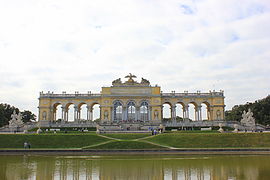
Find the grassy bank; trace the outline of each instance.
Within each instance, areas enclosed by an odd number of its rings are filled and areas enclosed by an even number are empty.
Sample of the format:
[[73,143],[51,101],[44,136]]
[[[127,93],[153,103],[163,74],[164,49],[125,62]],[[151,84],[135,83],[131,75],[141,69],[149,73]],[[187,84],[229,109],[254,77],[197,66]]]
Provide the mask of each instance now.
[[53,134],[37,135],[17,134],[13,134],[9,135],[0,135],[0,148],[23,148],[23,143],[27,141],[31,144],[31,148],[80,148],[84,146],[87,146],[97,144],[104,142],[109,141],[109,139],[101,137],[97,135],[93,134],[69,134],[67,135],[63,134],[59,134],[55,135]]
[[86,149],[118,149],[164,149],[163,147],[156,145],[145,142],[133,141],[115,141],[104,144],[87,148]]
[[233,147],[237,148],[246,147],[270,147],[270,133],[237,133],[239,134],[233,133],[218,133],[220,134],[202,133],[199,134],[195,133],[190,133],[186,134],[182,133],[166,133],[161,135],[152,137],[147,139],[148,141],[159,144],[177,148],[228,148]]
[[149,133],[131,133],[123,134],[119,133],[121,134],[103,134],[101,135],[105,136],[118,139],[126,140],[130,140],[142,138],[152,135]]
[[0,135],[0,148],[23,148],[23,143],[27,141],[31,143],[31,148],[63,148],[61,149],[70,148],[104,149],[163,149],[164,147],[179,148],[261,148],[265,147],[270,148],[270,133],[237,133],[239,134],[231,133],[170,133],[166,133],[154,136],[147,134],[102,134],[102,136],[88,133],[77,134],[42,134],[38,135],[34,134],[4,134]]

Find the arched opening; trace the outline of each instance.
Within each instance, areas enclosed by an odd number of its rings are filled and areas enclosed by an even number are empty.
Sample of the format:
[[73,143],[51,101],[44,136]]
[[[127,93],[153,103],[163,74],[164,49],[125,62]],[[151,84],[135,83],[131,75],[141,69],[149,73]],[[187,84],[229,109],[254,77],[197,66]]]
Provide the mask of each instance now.
[[140,121],[149,121],[149,107],[148,103],[144,101],[144,102],[141,103],[140,110]]
[[78,105],[78,110],[79,112],[78,114],[79,118],[78,116],[79,121],[86,121],[87,119],[87,104],[83,103],[82,103]]
[[131,101],[132,102],[128,102],[127,107],[127,120],[130,121],[134,121],[135,120],[135,116],[136,112],[135,103]]
[[188,116],[190,120],[195,121],[197,118],[196,111],[197,105],[194,103],[192,102],[188,104],[188,115],[190,116]]
[[168,122],[166,121],[171,121],[172,119],[171,108],[171,104],[169,103],[164,103],[162,109],[162,115],[163,121]]
[[52,117],[54,121],[61,121],[62,119],[62,108],[63,110],[62,106],[63,108],[62,104],[58,103],[56,103],[55,105],[54,103],[53,110],[53,117]]
[[209,120],[210,118],[209,107],[210,109],[210,104],[206,102],[203,102],[201,105],[201,112],[202,120]]
[[183,121],[184,115],[184,111],[183,113],[184,109],[184,104],[182,103],[176,103],[176,120],[177,122],[182,121]]
[[67,117],[66,118],[68,122],[74,122],[75,120],[74,116],[76,112],[75,111],[75,105],[70,103],[66,105]]
[[100,109],[100,105],[98,104],[94,104],[92,107],[92,120],[95,121],[100,121],[100,116],[101,114]]
[[113,114],[114,118],[113,116],[113,121],[122,121],[123,117],[122,119],[123,115],[123,106],[121,102],[120,101],[116,101],[114,104]]

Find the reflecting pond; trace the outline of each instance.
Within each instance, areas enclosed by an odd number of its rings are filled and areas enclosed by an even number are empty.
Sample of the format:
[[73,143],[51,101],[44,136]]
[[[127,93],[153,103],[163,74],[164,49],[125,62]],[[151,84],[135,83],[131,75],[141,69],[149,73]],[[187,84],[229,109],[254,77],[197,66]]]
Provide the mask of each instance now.
[[187,155],[166,155],[159,155],[153,156],[149,155],[141,156],[47,156],[33,155],[15,156],[0,156],[0,179],[14,180],[19,179],[27,179],[48,180],[52,179],[69,180],[122,180],[164,180],[198,180],[235,180],[237,179],[258,180],[270,179],[270,156],[262,155],[199,155],[195,156]]

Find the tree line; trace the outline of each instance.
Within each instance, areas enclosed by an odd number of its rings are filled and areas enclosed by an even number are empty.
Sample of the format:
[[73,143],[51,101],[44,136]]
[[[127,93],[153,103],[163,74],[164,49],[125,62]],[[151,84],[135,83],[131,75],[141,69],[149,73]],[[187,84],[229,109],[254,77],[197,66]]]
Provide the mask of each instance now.
[[11,120],[11,115],[15,109],[16,113],[18,113],[20,112],[22,116],[22,120],[25,124],[25,122],[30,122],[32,120],[36,120],[36,115],[32,113],[33,112],[27,110],[21,111],[17,108],[8,104],[1,103],[0,106],[0,127],[4,126],[9,124],[9,120]]
[[267,96],[267,97],[260,100],[256,100],[255,102],[251,103],[250,102],[243,105],[236,105],[230,110],[225,111],[225,119],[228,120],[233,120],[240,121],[242,118],[243,111],[248,111],[249,107],[253,113],[253,117],[255,118],[256,123],[262,124],[265,125],[270,125],[270,95]]

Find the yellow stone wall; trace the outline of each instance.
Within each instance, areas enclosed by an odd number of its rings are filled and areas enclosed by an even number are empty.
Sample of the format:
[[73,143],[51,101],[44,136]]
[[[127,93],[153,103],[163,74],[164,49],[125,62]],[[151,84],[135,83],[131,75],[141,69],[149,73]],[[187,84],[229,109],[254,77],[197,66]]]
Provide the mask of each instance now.
[[41,95],[39,99],[39,120],[44,120],[44,111],[46,114],[46,120],[53,120],[53,113],[56,109],[56,104],[62,104],[63,107],[67,108],[70,104],[74,104],[75,106],[79,107],[84,104],[91,108],[96,104],[100,105],[101,116],[101,120],[104,121],[105,119],[105,112],[107,112],[108,121],[112,120],[113,107],[113,103],[116,99],[122,102],[124,106],[131,100],[135,102],[138,107],[139,103],[144,100],[148,101],[151,108],[151,117],[153,121],[160,121],[162,118],[162,110],[163,104],[169,104],[174,107],[178,103],[183,104],[181,105],[186,106],[191,103],[195,105],[195,107],[199,106],[203,103],[206,104],[209,112],[209,120],[218,120],[216,119],[224,120],[224,96],[217,95],[209,93],[209,96],[203,96],[195,93],[181,96],[177,96],[177,92],[175,95],[167,95],[161,94],[161,89],[157,86],[153,87],[149,86],[143,87],[132,87],[134,86],[126,87],[102,87],[101,94],[97,95],[75,95],[71,99],[68,95],[46,94]]

